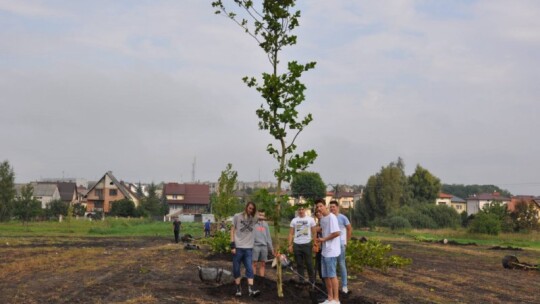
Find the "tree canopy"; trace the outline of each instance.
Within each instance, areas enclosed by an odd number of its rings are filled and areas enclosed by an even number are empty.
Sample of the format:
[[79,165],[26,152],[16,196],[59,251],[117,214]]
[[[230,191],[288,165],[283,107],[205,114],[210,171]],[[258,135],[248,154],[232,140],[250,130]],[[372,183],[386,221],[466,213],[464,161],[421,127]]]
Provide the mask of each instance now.
[[7,160],[0,164],[0,221],[10,220],[13,210],[13,203],[15,196],[16,192],[14,184],[15,180],[15,175],[13,169],[10,165]]
[[234,214],[238,209],[238,198],[234,194],[235,189],[237,182],[238,172],[232,169],[232,164],[228,163],[226,169],[222,171],[220,176],[218,180],[218,184],[217,193],[214,200],[212,204],[212,211],[218,220],[224,218],[228,217]]
[[440,191],[441,187],[440,179],[431,174],[430,172],[419,165],[418,164],[415,171],[408,179],[408,190],[410,191],[410,195],[417,201],[420,201],[426,203],[433,203],[437,198]]
[[33,197],[33,188],[31,184],[27,184],[22,187],[20,197],[19,195],[15,201],[14,208],[14,215],[20,220],[24,223],[28,222],[32,219],[40,214],[42,210],[41,207],[41,202]]
[[318,199],[324,198],[326,194],[326,186],[321,177],[319,173],[303,171],[304,172],[299,172],[295,175],[291,184],[291,188],[292,196],[298,198],[302,197],[308,201],[313,202]]

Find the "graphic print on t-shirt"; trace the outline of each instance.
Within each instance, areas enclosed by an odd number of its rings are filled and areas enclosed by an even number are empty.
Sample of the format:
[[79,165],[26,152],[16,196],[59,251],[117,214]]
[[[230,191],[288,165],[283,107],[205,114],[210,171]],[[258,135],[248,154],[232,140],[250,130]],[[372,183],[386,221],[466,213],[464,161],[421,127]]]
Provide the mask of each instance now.
[[295,230],[295,237],[298,238],[305,237],[309,237],[309,232],[310,227],[308,225],[308,221],[306,220],[298,220],[296,221]]
[[253,231],[253,227],[254,221],[251,219],[247,220],[240,220],[241,226],[240,231],[243,232],[247,232],[247,231],[251,232]]

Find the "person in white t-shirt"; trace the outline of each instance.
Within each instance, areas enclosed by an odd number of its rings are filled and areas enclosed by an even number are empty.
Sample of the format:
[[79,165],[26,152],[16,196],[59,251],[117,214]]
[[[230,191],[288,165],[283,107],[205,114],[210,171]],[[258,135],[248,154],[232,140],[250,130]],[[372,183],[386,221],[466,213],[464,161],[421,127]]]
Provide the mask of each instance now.
[[322,245],[322,275],[324,279],[328,295],[327,300],[322,304],[339,304],[339,284],[336,270],[337,260],[341,252],[340,231],[336,216],[329,211],[323,199],[316,202],[316,208],[323,216],[320,220],[320,224],[323,236],[318,239]]
[[304,275],[305,272],[304,265],[307,269],[310,283],[314,283],[315,280],[314,271],[312,260],[312,237],[316,236],[316,232],[315,228],[316,224],[313,218],[305,215],[305,206],[300,205],[297,210],[297,216],[291,221],[288,239],[288,250],[290,253],[294,253],[295,260],[297,264],[297,268],[300,282],[305,284]]
[[339,267],[343,293],[348,294],[349,292],[347,285],[347,271],[345,258],[346,252],[346,246],[348,241],[350,241],[352,234],[352,227],[350,222],[348,218],[343,214],[339,213],[339,203],[334,200],[329,203],[330,211],[333,214],[337,217],[339,227],[341,232],[340,237],[341,242],[340,246],[341,248],[341,253],[338,259],[338,263]]

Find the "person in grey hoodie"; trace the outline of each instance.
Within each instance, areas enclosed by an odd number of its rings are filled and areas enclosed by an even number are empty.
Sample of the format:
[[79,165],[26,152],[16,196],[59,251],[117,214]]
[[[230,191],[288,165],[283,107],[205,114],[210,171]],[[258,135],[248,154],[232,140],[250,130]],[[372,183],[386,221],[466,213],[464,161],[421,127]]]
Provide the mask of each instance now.
[[236,296],[242,296],[240,281],[241,283],[241,276],[240,267],[243,263],[246,270],[246,275],[248,283],[249,292],[249,296],[255,297],[261,294],[259,290],[254,289],[254,275],[252,265],[252,256],[254,244],[255,225],[259,220],[255,204],[252,202],[248,202],[245,207],[244,211],[234,215],[230,235],[231,245],[230,243],[231,252],[233,255],[233,275],[236,287]]
[[265,220],[261,220],[265,218],[265,210],[261,209],[258,213],[260,219],[255,225],[254,245],[253,250],[253,268],[255,275],[257,272],[257,267],[259,270],[259,274],[261,277],[265,277],[265,272],[266,262],[268,258],[268,253],[271,252],[275,257],[275,252],[274,252],[268,224]]

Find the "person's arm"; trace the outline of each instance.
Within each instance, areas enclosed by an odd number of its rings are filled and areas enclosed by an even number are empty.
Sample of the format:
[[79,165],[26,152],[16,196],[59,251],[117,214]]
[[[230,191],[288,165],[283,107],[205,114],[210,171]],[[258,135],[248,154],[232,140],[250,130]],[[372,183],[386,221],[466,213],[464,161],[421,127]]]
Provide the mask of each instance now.
[[288,241],[288,248],[289,252],[293,253],[293,242],[294,232],[294,228],[292,227],[291,226],[289,230]]
[[332,233],[326,237],[322,238],[324,237],[319,238],[320,243],[321,242],[325,242],[329,240],[333,239],[340,236],[340,231],[337,231]]
[[347,233],[346,237],[347,243],[349,243],[351,239],[352,235],[352,226],[353,225],[349,224],[347,226],[346,224],[346,229]]
[[235,230],[234,221],[233,224],[231,226],[230,235],[231,249],[231,253],[234,254],[236,253],[235,240]]
[[317,226],[314,220],[313,220],[311,228],[311,235],[313,240],[316,240],[317,236]]
[[275,253],[273,249],[272,239],[270,233],[268,224],[266,224],[265,231],[266,229],[267,242],[267,246],[269,251],[273,253],[274,256],[275,254]]

